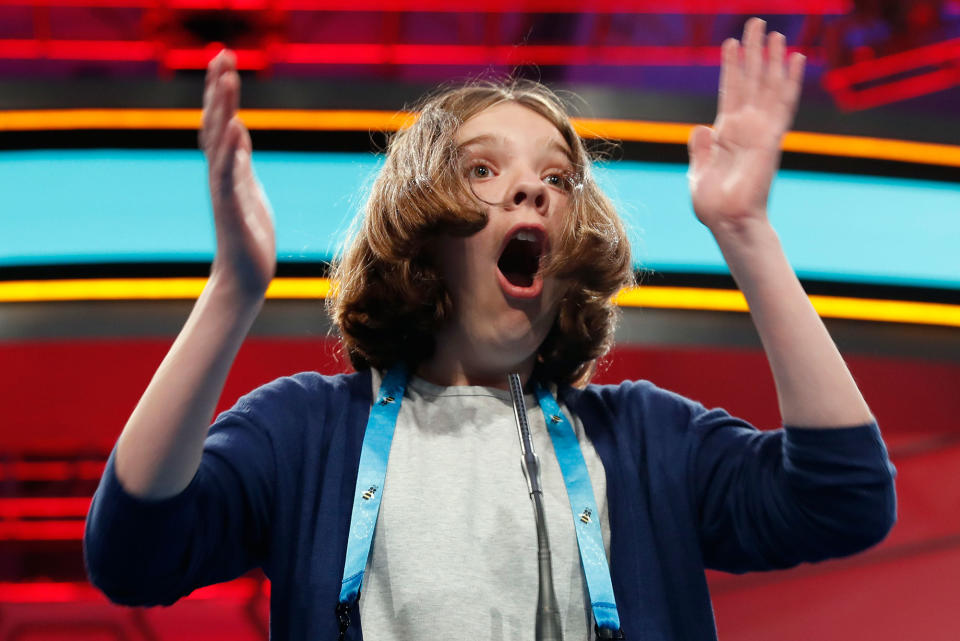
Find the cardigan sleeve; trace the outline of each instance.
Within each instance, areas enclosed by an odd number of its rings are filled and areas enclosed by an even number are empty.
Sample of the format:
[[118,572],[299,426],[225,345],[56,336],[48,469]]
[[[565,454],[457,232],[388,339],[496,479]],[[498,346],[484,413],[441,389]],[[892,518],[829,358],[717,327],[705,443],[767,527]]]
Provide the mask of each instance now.
[[276,475],[273,436],[262,424],[251,398],[255,392],[218,417],[206,437],[199,469],[189,485],[180,494],[161,500],[143,500],[128,493],[117,480],[114,465],[116,447],[110,455],[87,516],[84,538],[84,557],[90,581],[115,602],[126,605],[169,605],[200,586],[230,580],[263,563],[268,543]]
[[690,464],[691,478],[700,524],[700,538],[706,567],[734,572],[780,568],[856,553],[884,539],[896,519],[894,471],[876,424],[824,429],[792,427],[762,432],[720,410],[703,410],[692,412],[689,435],[693,440]]

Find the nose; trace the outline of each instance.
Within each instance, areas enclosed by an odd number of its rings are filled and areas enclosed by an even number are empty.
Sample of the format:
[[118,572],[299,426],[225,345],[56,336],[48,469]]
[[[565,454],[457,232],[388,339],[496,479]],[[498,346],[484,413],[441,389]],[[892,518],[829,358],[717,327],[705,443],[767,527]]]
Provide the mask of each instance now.
[[513,193],[509,200],[515,208],[525,204],[532,206],[534,210],[543,215],[546,215],[548,206],[548,192],[546,186],[539,182],[525,181],[516,185],[513,190]]

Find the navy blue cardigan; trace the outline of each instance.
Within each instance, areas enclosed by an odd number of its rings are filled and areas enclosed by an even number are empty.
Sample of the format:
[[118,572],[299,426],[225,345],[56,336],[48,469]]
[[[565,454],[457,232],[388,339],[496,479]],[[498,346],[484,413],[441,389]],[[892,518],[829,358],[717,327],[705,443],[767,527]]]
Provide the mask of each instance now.
[[[646,382],[625,382],[620,385],[562,389],[560,398],[581,420],[604,465],[609,506],[612,580],[625,636],[632,640],[716,639],[716,633],[704,567],[736,572],[772,569],[854,553],[882,540],[895,520],[894,472],[875,424],[835,429],[788,428],[761,432],[721,410],[712,410]],[[130,605],[170,604],[198,587],[231,579],[259,566],[272,581],[270,630],[272,640],[337,639],[335,616],[361,444],[371,401],[370,373],[328,377],[309,372],[279,379],[245,396],[211,426],[198,473],[182,494],[159,501],[142,501],[126,493],[115,478],[112,453],[87,517],[84,550],[90,580],[115,602]],[[359,616],[354,612],[347,638],[362,639]]]

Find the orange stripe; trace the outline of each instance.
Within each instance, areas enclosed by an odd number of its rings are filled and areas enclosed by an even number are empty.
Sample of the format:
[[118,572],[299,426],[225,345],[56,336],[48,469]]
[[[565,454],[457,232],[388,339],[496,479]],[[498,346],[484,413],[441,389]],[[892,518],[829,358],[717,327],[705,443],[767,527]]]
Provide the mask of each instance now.
[[[0,111],[0,131],[36,131],[85,129],[130,130],[142,129],[165,130],[197,129],[200,125],[200,109],[72,109],[60,110]],[[783,138],[784,151],[960,167],[960,146],[870,137],[837,135],[811,132],[790,132]],[[241,110],[240,114],[250,129],[267,130],[339,131],[395,131],[412,123],[416,117],[416,113],[368,110]],[[610,119],[572,119],[576,128],[582,137],[641,142],[685,144],[694,124]]]

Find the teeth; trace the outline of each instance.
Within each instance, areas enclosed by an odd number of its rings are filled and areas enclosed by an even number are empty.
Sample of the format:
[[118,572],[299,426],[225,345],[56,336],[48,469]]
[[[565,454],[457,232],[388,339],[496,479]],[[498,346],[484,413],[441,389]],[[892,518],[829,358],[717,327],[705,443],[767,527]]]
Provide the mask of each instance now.
[[513,237],[517,240],[529,242],[537,242],[537,236],[533,232],[521,230],[516,233]]

